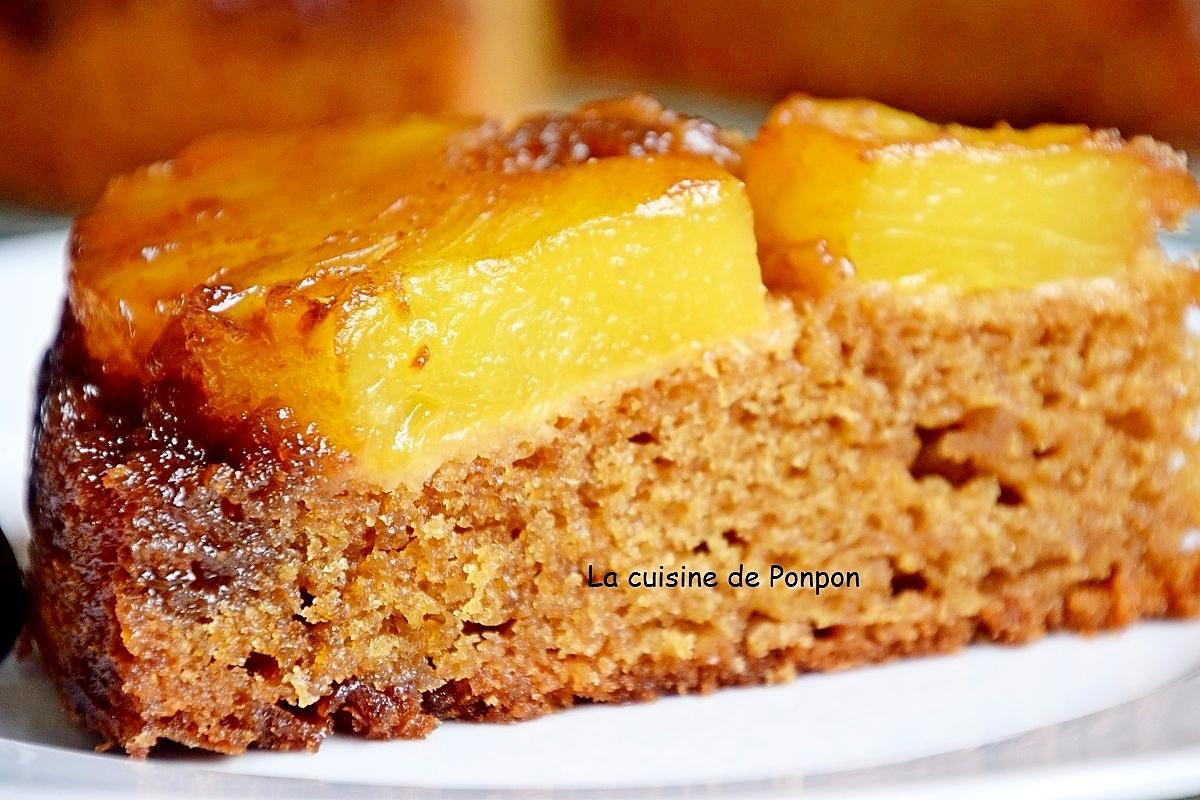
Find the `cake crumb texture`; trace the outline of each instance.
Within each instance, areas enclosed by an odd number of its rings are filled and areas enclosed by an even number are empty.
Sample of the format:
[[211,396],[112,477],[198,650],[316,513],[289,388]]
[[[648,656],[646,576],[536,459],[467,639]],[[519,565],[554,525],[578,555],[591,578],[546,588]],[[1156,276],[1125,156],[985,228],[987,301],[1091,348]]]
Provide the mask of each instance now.
[[[335,727],[372,737],[421,737],[441,719],[519,720],[584,701],[620,702],[735,685],[788,680],[797,674],[957,649],[972,641],[1025,642],[1059,628],[1093,633],[1144,618],[1195,615],[1200,599],[1200,554],[1182,552],[1182,537],[1197,523],[1196,354],[1181,319],[1200,293],[1195,272],[1154,262],[1109,279],[964,295],[848,281],[820,299],[772,297],[770,337],[748,337],[599,400],[472,461],[445,463],[420,489],[385,492],[356,480],[345,459],[310,430],[264,417],[222,436],[175,416],[196,405],[182,389],[105,386],[83,353],[70,315],[44,369],[32,491],[34,635],[68,706],[81,722],[136,756],[163,739],[230,754],[254,747],[312,749]],[[604,589],[585,586],[586,571],[668,568],[764,570],[774,563],[792,569],[858,571],[862,587],[814,593],[787,589]]]

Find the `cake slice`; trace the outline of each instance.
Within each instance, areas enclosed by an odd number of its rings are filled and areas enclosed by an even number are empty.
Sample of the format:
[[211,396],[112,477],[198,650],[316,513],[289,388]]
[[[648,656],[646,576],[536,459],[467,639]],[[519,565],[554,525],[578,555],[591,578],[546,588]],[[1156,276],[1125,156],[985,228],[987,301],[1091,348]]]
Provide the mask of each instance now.
[[474,120],[414,118],[394,125],[212,140],[113,184],[97,209],[76,224],[64,324],[43,371],[31,491],[33,637],[73,716],[139,757],[163,739],[230,754],[252,747],[314,748],[334,726],[373,737],[423,737],[440,719],[519,720],[585,701],[633,701],[959,648],[974,640],[1023,642],[1058,628],[1089,632],[1151,617],[1194,615],[1200,606],[1200,557],[1190,545],[1200,497],[1194,428],[1200,379],[1185,316],[1200,296],[1194,264],[1168,264],[1154,239],[1200,200],[1180,156],[1151,142],[1073,128],[980,131],[937,127],[873,104],[786,101],[753,143],[635,98],[503,126]]

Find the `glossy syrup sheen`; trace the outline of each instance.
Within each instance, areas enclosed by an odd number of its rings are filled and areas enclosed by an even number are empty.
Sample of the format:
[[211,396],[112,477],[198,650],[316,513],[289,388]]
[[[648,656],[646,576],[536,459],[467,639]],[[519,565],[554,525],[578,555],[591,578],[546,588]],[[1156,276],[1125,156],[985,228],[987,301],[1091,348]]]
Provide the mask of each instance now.
[[746,180],[757,214],[757,230],[768,284],[820,289],[839,265],[848,264],[859,277],[923,285],[940,284],[970,290],[1031,286],[1042,282],[1113,274],[1132,262],[1139,252],[1154,245],[1154,236],[1200,202],[1200,195],[1181,158],[1164,146],[1142,139],[1126,142],[1112,132],[1094,132],[1082,126],[1045,125],[1021,131],[1004,126],[984,130],[955,125],[939,126],[905,113],[864,101],[820,101],[798,96],[780,104],[746,155]]
[[478,132],[475,121],[415,119],[401,125],[203,143],[172,162],[116,182],[98,209],[78,224],[69,298],[90,352],[112,377],[144,382],[179,376],[201,387],[207,412],[222,420],[284,410],[350,452],[364,473],[386,485],[418,476],[494,431],[524,425],[596,385],[642,373],[665,360],[763,325],[764,295],[755,254],[750,206],[739,181],[712,162],[684,155],[616,156],[538,172],[467,167],[446,155],[460,138]]

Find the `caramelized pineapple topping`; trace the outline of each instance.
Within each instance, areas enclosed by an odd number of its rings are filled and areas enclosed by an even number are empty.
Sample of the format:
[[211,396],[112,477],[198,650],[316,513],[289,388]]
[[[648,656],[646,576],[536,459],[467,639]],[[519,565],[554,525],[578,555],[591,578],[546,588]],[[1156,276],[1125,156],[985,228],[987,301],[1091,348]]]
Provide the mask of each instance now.
[[[282,415],[312,426],[384,488],[423,477],[448,457],[481,451],[490,437],[546,419],[596,388],[643,375],[707,346],[756,330],[767,323],[762,276],[773,289],[821,292],[850,272],[862,279],[978,290],[1114,274],[1154,245],[1154,236],[1200,202],[1181,157],[1155,143],[1069,126],[984,130],[936,125],[873,103],[796,98],[781,103],[753,144],[639,98],[586,106],[572,114],[535,117],[506,130],[479,120],[413,118],[399,124],[207,140],[175,159],[114,182],[98,209],[77,223],[68,301],[90,354],[114,380],[183,382],[198,389],[209,417],[228,422]],[[730,171],[745,171],[746,187]]]
[[1025,131],[1002,126],[987,130],[937,124],[867,101],[821,101],[796,95],[777,106],[745,156],[746,181],[756,214],[756,227],[765,280],[771,288],[822,293],[849,271],[866,280],[883,280],[915,285],[941,284],[968,290],[1027,286],[1042,282],[1113,274],[1134,261],[1140,252],[1155,246],[1155,235],[1200,203],[1200,194],[1181,156],[1145,138],[1126,142],[1113,132],[1093,132],[1081,126],[1042,125]]
[[611,153],[601,159],[558,158],[545,169],[499,169],[463,156],[489,128],[475,121],[415,119],[396,125],[205,141],[175,160],[115,182],[96,211],[77,224],[69,298],[89,351],[111,375],[146,382],[179,377],[199,386],[209,414],[226,421],[282,411],[310,423],[384,487],[419,477],[462,448],[477,449],[481,437],[536,421],[597,385],[638,376],[669,360],[764,325],[765,307],[748,202],[741,183],[718,164],[674,146],[651,158]]

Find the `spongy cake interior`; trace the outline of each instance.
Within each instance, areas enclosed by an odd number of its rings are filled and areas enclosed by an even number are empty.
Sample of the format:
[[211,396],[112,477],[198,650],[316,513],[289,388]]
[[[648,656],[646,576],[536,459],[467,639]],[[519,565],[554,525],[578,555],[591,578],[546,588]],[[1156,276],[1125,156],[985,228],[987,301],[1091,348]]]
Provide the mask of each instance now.
[[[1021,641],[1058,627],[1092,631],[1146,616],[1195,612],[1200,562],[1179,548],[1184,532],[1196,522],[1196,447],[1188,431],[1198,380],[1192,346],[1178,322],[1195,290],[1193,272],[1151,262],[1126,279],[1089,282],[1066,290],[990,293],[969,299],[896,293],[874,284],[855,285],[818,303],[772,300],[773,338],[742,341],[578,411],[502,451],[444,465],[421,490],[384,493],[343,483],[318,451],[285,468],[269,449],[232,454],[175,446],[161,432],[172,420],[151,415],[117,418],[73,367],[70,335],[51,364],[39,460],[59,467],[41,472],[34,496],[44,530],[36,542],[47,628],[56,641],[46,654],[79,715],[136,754],[161,737],[232,753],[250,745],[312,746],[334,721],[374,736],[421,736],[439,716],[515,720],[583,700],[615,700],[787,677],[797,672],[950,649],[975,639]],[[837,591],[600,589],[583,585],[586,566],[621,572],[663,565],[727,571],[741,564],[764,571],[772,562],[796,569],[858,571],[862,588]],[[119,688],[97,693],[96,673],[120,675]]]
[[[205,419],[205,384],[119,373],[87,346],[98,335],[72,306],[44,369],[32,491],[34,635],[73,713],[109,740],[142,755],[161,738],[228,753],[251,747],[314,747],[334,725],[374,736],[422,736],[441,718],[518,720],[583,701],[615,701],[792,677],[798,673],[952,649],[974,640],[1024,641],[1053,629],[1096,630],[1142,618],[1200,612],[1200,555],[1182,546],[1200,511],[1195,423],[1200,365],[1182,319],[1200,296],[1198,273],[1149,250],[1110,275],[967,293],[938,285],[905,292],[884,281],[842,279],[821,292],[777,291],[766,298],[766,326],[730,336],[579,401],[479,451],[447,458],[421,484],[380,487],[307,420],[246,410],[242,418]],[[589,587],[587,574],[683,567],[726,575],[736,568],[855,573],[856,585],[820,593],[783,587],[671,589]],[[620,150],[649,147],[679,129],[659,123],[628,134],[629,121],[593,117],[600,139],[569,130],[553,141],[567,153],[610,136]],[[545,124],[531,138],[546,144]]]

